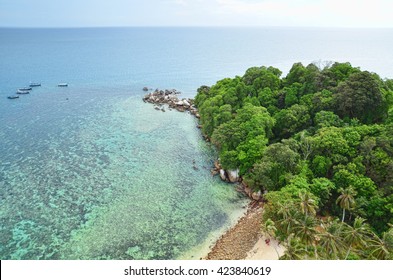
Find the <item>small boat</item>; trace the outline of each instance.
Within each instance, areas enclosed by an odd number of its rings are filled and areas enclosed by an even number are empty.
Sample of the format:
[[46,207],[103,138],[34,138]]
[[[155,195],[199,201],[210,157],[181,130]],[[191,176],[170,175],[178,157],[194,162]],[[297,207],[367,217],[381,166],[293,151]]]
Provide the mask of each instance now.
[[66,83],[62,83],[58,84],[58,87],[68,87],[68,84]]
[[36,87],[41,86],[41,83],[30,83],[30,85],[28,86],[32,87]]
[[24,91],[28,91],[32,90],[32,87],[22,87],[24,88],[19,88],[19,90]]
[[16,93],[19,94],[28,94],[31,92],[27,90],[17,90]]
[[9,96],[6,98],[11,99],[16,99],[20,97],[18,96]]

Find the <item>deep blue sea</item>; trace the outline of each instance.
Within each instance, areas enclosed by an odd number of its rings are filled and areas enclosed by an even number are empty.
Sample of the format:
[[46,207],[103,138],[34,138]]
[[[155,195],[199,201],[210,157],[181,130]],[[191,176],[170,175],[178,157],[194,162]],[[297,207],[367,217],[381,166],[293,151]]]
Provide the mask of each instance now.
[[[215,155],[214,150],[201,139],[196,120],[188,114],[173,111],[161,112],[142,102],[143,87],[160,88],[177,88],[186,97],[193,97],[199,85],[210,85],[223,78],[243,74],[248,67],[265,65],[278,67],[286,73],[295,61],[305,63],[331,61],[349,62],[366,70],[378,73],[382,78],[393,78],[393,29],[323,29],[269,28],[92,28],[88,29],[0,29],[0,259],[157,259],[200,258],[212,240],[240,215],[246,202],[232,187],[209,175]],[[14,101],[5,98],[31,82],[39,82],[43,85]],[[58,88],[57,83],[69,83],[68,88]],[[193,169],[194,161],[199,170]]]

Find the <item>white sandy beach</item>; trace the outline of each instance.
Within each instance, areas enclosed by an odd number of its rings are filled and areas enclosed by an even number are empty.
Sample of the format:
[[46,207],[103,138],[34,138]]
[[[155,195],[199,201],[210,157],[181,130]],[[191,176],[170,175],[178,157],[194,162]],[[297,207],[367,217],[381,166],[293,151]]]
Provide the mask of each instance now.
[[278,253],[281,257],[284,253],[285,250],[284,247],[280,246],[276,240],[272,239],[270,239],[270,243],[268,246],[265,241],[266,237],[263,235],[261,235],[257,242],[254,246],[247,254],[246,260],[278,260],[279,258],[277,254]]

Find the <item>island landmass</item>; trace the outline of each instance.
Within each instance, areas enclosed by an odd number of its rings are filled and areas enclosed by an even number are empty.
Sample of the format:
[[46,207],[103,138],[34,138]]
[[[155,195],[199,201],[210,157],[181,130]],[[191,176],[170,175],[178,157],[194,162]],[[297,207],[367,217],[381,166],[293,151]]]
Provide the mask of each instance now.
[[[380,78],[378,74],[365,71],[348,63],[335,62],[322,65],[295,63],[284,78],[280,69],[265,66],[249,68],[244,75],[221,80],[212,86],[200,86],[195,99],[187,100],[155,93],[145,96],[144,100],[153,103],[169,102],[169,106],[180,111],[188,110],[199,118],[199,125],[205,139],[215,146],[219,155],[212,172],[228,182],[237,183],[238,189],[263,206],[252,209],[230,230],[219,239],[207,259],[248,259],[254,244],[263,240],[273,247],[280,259],[393,259],[393,80]],[[235,242],[238,236],[244,237]]]

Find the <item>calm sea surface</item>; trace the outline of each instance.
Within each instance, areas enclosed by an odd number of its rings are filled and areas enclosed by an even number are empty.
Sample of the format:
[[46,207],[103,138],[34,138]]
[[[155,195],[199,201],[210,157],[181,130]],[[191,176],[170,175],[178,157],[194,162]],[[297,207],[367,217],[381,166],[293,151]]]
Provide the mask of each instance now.
[[[223,77],[241,75],[250,66],[272,65],[287,72],[293,63],[300,61],[306,64],[316,61],[348,61],[364,70],[376,72],[383,78],[393,78],[393,29],[371,30],[340,29],[224,28],[104,28],[100,29],[0,29],[0,259],[156,259],[199,258],[198,250],[218,232],[229,226],[246,201],[229,186],[210,176],[210,169],[215,152],[202,141],[194,118],[185,113],[157,111],[141,101],[142,87],[163,88],[175,88],[182,91],[184,96],[193,97],[200,84],[210,85]],[[30,82],[41,82],[42,86],[14,101],[5,98]],[[68,82],[69,88],[55,87],[60,82]],[[194,171],[193,161],[199,167]]]

